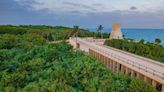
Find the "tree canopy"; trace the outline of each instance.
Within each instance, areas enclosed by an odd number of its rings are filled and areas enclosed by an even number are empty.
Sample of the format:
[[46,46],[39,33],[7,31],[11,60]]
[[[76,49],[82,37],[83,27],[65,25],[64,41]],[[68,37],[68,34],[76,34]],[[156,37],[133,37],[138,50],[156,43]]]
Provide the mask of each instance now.
[[122,40],[114,39],[112,40],[106,40],[104,44],[109,46],[117,48],[123,50],[136,54],[142,56],[150,58],[164,63],[164,49],[161,45],[153,44],[154,43],[149,43],[149,42],[144,44],[144,40],[139,41],[141,42],[135,42],[126,40]]
[[[150,85],[139,80],[135,78],[131,78],[121,73],[115,73],[108,69],[96,59],[88,55],[83,52],[73,49],[71,45],[64,41],[57,43],[50,43],[50,38],[47,37],[49,33],[48,29],[44,34],[39,27],[35,26],[27,26],[35,28],[28,31],[20,34],[16,32],[12,33],[6,33],[0,34],[0,92],[136,92],[137,89],[141,92],[156,92],[156,90]],[[47,26],[43,26],[43,29],[52,28]],[[63,27],[57,27],[58,31]],[[21,26],[21,28],[26,28],[26,26]],[[141,87],[142,84],[145,87]],[[65,31],[62,33],[66,34]],[[57,35],[60,36],[62,35]]]

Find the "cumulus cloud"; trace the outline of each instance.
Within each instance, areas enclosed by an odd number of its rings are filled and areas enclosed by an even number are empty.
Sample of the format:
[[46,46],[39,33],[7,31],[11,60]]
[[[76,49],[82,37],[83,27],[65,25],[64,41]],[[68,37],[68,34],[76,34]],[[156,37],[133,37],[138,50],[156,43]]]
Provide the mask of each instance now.
[[[40,9],[40,11],[43,10],[49,13],[66,13],[64,14],[73,13],[83,13],[92,12],[96,12],[97,10],[96,8],[89,5],[90,4],[85,4],[81,3],[68,1],[63,0],[57,1],[59,0],[29,0],[31,1],[25,0],[16,0],[16,2],[17,2],[21,5],[29,6],[28,7],[28,9],[33,10],[39,11]],[[29,3],[30,2],[32,3]]]
[[[111,27],[110,26],[112,23],[117,22],[121,23],[124,27],[154,27],[158,28],[160,27],[164,27],[164,9],[162,8],[164,4],[162,0],[158,0],[158,2],[155,0],[149,0],[149,2],[146,1],[148,0],[134,0],[136,1],[126,0],[123,1],[121,0],[72,0],[0,0],[0,7],[1,12],[0,17],[0,24],[8,23],[7,24],[13,23],[22,24],[22,23],[29,24],[45,24],[58,25],[71,26],[76,24],[77,25],[84,27],[94,27],[100,24],[102,24],[107,27]],[[7,2],[2,4],[1,6],[1,2]]]
[[138,8],[134,6],[132,6],[131,5],[130,10],[136,10]]
[[[22,5],[24,5],[28,6],[29,9],[34,10],[44,10],[50,13],[71,13],[75,11],[81,11],[78,13],[82,13],[86,14],[90,12],[109,12],[117,10],[124,11],[129,10],[129,6],[130,8],[130,10],[136,10],[144,12],[150,9],[158,10],[160,8],[157,6],[161,6],[162,3],[160,2],[164,2],[163,0],[158,0],[158,2],[155,0],[149,0],[149,2],[146,1],[148,0],[139,0],[135,1],[127,0],[122,1],[122,0],[89,0],[68,0],[70,1],[62,0],[14,0],[17,2]],[[138,7],[140,8],[137,8]]]
[[97,10],[93,7],[88,5],[75,3],[69,2],[63,2],[63,4],[73,6],[71,7],[77,8],[81,8],[91,11],[95,11]]

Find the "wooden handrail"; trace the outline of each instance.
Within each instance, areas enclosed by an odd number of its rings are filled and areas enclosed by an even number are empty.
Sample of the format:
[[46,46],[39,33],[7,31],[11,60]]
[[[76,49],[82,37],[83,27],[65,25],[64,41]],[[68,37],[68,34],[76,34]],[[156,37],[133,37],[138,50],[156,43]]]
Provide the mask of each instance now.
[[[111,56],[112,57],[113,57],[122,61],[129,64],[139,68],[140,69],[141,69],[152,74],[157,76],[163,79],[164,79],[164,73],[158,71],[153,69],[153,68],[148,67],[144,65],[142,65],[139,63],[133,61],[120,56],[112,53],[110,52],[105,51],[101,49],[101,46],[97,45],[90,44],[90,43],[79,38],[77,38],[78,43],[85,45],[90,48],[91,48],[96,51],[104,53]],[[72,38],[70,39],[74,40],[76,39]],[[141,58],[139,59],[145,60],[147,59],[143,59]],[[134,56],[134,57],[139,58],[139,57]],[[130,55],[128,54],[124,52],[125,54]],[[122,51],[116,50],[120,52]],[[131,56],[133,56],[132,54]]]

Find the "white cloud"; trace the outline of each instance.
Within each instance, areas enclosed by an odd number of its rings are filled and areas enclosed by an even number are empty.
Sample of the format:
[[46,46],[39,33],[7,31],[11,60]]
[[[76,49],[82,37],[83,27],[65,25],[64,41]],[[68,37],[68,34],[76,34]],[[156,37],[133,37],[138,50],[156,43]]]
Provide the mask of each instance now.
[[134,0],[136,1],[132,0],[66,0],[68,1],[64,0],[14,0],[16,1],[20,4],[23,5],[27,5],[29,9],[38,11],[43,10],[44,10],[50,13],[81,13],[85,14],[91,12],[95,13],[98,12],[109,12],[118,10],[122,11],[126,11],[130,9],[130,7],[135,6],[137,9],[137,11],[144,12],[150,11],[155,12],[159,10],[160,10],[160,8],[164,3],[164,1],[162,0],[158,0],[158,3],[157,0]]

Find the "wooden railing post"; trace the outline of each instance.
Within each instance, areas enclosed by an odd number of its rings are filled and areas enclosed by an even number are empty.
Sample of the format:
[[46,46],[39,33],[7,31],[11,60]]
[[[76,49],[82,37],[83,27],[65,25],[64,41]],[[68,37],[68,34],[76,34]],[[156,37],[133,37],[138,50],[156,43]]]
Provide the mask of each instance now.
[[164,84],[162,84],[162,92],[164,92]]
[[154,80],[152,80],[152,86],[156,88],[157,82]]

